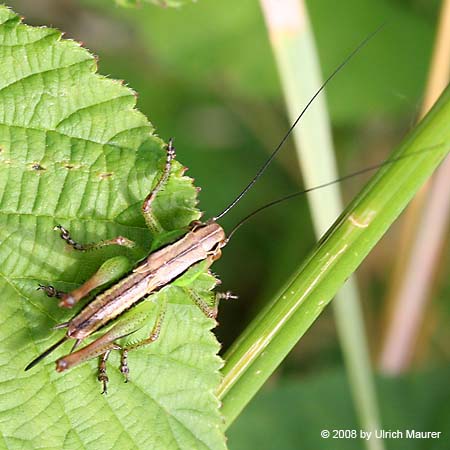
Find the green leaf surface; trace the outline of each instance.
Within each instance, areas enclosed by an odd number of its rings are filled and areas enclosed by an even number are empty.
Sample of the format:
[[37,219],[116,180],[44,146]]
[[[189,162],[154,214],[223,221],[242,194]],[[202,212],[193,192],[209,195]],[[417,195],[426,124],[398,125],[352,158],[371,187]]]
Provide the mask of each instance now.
[[[120,83],[96,74],[96,59],[76,42],[61,39],[60,33],[54,29],[26,27],[13,12],[0,6],[0,290],[0,447],[11,449],[193,449],[225,449],[222,422],[214,392],[220,380],[219,369],[222,363],[217,354],[219,345],[210,331],[215,324],[190,302],[182,287],[170,288],[167,313],[158,342],[129,354],[131,382],[125,385],[118,369],[118,355],[113,355],[108,362],[110,382],[108,395],[101,395],[97,379],[97,361],[92,360],[64,374],[55,373],[53,359],[71,351],[68,344],[30,371],[24,372],[24,367],[41,352],[62,337],[63,331],[51,331],[51,327],[70,318],[74,312],[60,310],[55,301],[36,290],[38,283],[49,284],[67,292],[88,279],[109,256],[126,255],[133,263],[145,256],[153,241],[140,212],[141,204],[165,165],[164,142],[153,134],[151,125],[135,107],[135,94]],[[176,162],[167,187],[156,199],[155,213],[166,231],[181,229],[198,217],[195,189],[181,166]],[[69,249],[52,229],[57,223],[67,227],[78,242],[94,242],[121,234],[137,242],[135,249],[114,247],[83,253]],[[214,281],[210,275],[202,274],[191,283],[200,283],[202,291],[212,288]]]

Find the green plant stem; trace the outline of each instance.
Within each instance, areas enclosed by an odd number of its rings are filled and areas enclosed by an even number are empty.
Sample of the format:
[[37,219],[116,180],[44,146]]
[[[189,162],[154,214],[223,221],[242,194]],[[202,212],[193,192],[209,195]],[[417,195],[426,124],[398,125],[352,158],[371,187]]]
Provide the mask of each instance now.
[[321,240],[291,280],[276,298],[258,315],[225,356],[226,362],[223,370],[224,378],[217,394],[223,403],[223,411],[227,427],[255,394],[330,301],[345,281],[354,271],[405,207],[415,193],[441,162],[450,149],[450,90],[447,89],[432,110],[411,133],[392,157],[403,159],[382,167]]
[[[298,113],[322,84],[319,60],[306,6],[302,0],[261,0],[261,3],[278,68],[291,124],[295,121]],[[336,300],[333,304],[336,325],[343,356],[349,379],[349,383],[361,428],[367,430],[373,430],[381,428],[368,346],[356,279],[350,278],[336,295]],[[299,126],[295,128],[293,135],[298,158],[306,188],[319,185],[325,181],[338,178],[330,125],[325,99],[323,95],[315,99]],[[307,194],[313,223],[317,239],[321,237],[344,209],[339,190],[339,184]],[[384,447],[382,439],[372,439],[364,442],[369,450],[382,450]]]

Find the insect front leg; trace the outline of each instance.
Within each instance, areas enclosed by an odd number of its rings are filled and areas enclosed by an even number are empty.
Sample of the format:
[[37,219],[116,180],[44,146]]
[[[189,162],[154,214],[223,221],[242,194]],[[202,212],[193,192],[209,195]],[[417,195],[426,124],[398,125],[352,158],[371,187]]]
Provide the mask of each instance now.
[[71,308],[84,298],[91,292],[98,287],[112,282],[118,279],[130,270],[131,264],[127,258],[123,256],[117,256],[110,259],[103,263],[94,275],[79,287],[69,293],[65,293],[57,290],[52,286],[39,285],[39,289],[43,290],[49,297],[55,297],[62,300],[58,303],[60,307]]
[[145,199],[142,206],[142,212],[146,223],[148,227],[153,233],[155,235],[164,231],[163,228],[154,214],[152,205],[158,193],[163,190],[169,178],[173,159],[176,157],[174,144],[171,138],[166,148],[166,160],[163,172],[156,184]]
[[132,248],[136,245],[134,242],[122,236],[118,236],[114,238],[100,241],[96,243],[82,244],[77,242],[73,240],[69,231],[61,225],[54,226],[54,229],[60,231],[60,237],[70,246],[74,249],[80,251],[85,251],[99,249],[99,248],[111,245],[117,245]]

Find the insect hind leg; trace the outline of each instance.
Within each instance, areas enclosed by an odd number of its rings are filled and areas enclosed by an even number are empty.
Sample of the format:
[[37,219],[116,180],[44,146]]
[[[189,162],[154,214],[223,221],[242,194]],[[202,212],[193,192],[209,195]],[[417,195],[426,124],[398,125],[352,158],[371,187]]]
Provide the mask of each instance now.
[[118,279],[129,271],[131,267],[130,261],[125,256],[116,256],[105,261],[100,267],[94,275],[77,288],[68,293],[57,290],[54,286],[39,285],[38,289],[43,290],[47,296],[60,299],[59,306],[65,308],[71,308],[76,305],[79,301],[85,298],[94,290],[99,287],[110,283]]

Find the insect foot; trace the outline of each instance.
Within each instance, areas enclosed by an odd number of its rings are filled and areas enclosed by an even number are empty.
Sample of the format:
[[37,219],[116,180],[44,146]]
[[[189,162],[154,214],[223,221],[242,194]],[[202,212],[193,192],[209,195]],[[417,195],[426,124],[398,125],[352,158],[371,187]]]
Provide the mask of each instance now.
[[126,349],[125,348],[122,352],[121,359],[121,363],[120,370],[124,377],[124,381],[126,384],[129,380],[129,376],[128,357],[128,350]]
[[54,286],[50,285],[45,285],[39,284],[37,290],[40,290],[44,291],[47,296],[50,297],[62,298],[65,294],[62,292],[57,290]]
[[106,363],[110,353],[110,351],[108,351],[102,355],[100,359],[99,365],[98,382],[99,380],[102,384],[102,391],[101,393],[106,395],[107,393],[107,384],[109,381],[109,379],[106,372]]
[[221,292],[217,293],[218,300],[225,300],[238,299],[239,297],[231,292],[232,291],[227,291],[225,292]]
[[55,231],[59,231],[60,232],[60,236],[68,245],[72,247],[76,250],[82,250],[84,249],[82,245],[77,243],[72,239],[70,234],[69,231],[60,225],[56,225],[54,228]]
[[54,286],[48,285],[43,285],[39,284],[38,290],[43,290],[48,297],[54,297],[60,299],[59,307],[70,308],[76,304],[78,300],[74,296],[69,293],[65,293],[56,289]]

